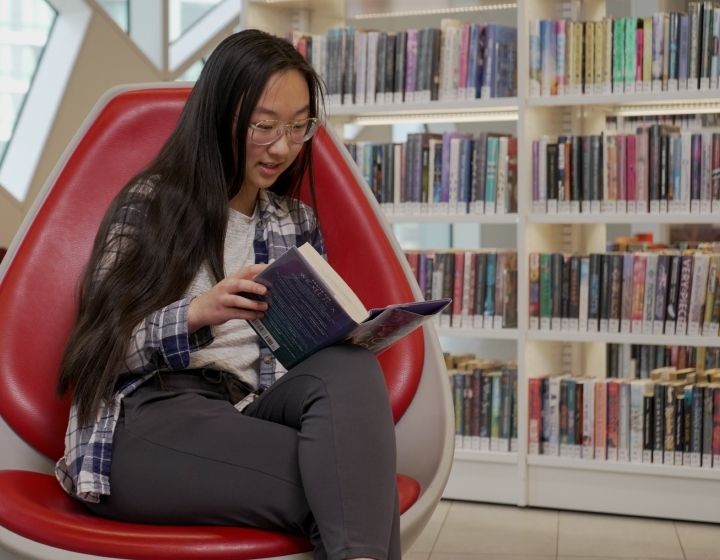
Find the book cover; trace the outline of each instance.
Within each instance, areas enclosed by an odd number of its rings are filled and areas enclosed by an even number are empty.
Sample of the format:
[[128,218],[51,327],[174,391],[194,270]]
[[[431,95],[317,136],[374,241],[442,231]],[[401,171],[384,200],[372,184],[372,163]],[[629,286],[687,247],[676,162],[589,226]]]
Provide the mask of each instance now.
[[379,352],[404,336],[449,305],[450,299],[395,304],[382,308],[367,310],[352,290],[312,246],[306,243],[299,248],[293,247],[262,271],[255,279],[269,289],[263,298],[269,305],[262,319],[248,322],[283,366],[288,369],[322,348],[344,340]]

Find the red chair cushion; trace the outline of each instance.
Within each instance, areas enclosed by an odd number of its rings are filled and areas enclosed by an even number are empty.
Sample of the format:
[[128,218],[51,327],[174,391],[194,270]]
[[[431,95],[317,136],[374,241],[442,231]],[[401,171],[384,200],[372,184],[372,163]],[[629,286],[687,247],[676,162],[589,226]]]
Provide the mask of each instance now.
[[[165,526],[145,525],[111,521],[93,515],[84,506],[67,496],[51,476],[23,471],[0,471],[0,526],[30,540],[51,546],[82,553],[102,556],[144,560],[166,559],[171,560],[219,559],[237,560],[264,558],[298,553],[311,550],[310,543],[303,536],[245,528],[210,526]],[[420,488],[416,480],[398,474],[397,478],[401,512],[405,511],[418,497]]]

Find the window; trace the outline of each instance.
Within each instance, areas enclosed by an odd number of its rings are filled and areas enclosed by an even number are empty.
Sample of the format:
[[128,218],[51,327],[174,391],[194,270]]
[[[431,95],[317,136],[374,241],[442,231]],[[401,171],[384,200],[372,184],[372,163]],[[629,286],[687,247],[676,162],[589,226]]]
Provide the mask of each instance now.
[[2,160],[13,133],[16,124],[56,17],[56,11],[44,0],[0,0],[0,161]]

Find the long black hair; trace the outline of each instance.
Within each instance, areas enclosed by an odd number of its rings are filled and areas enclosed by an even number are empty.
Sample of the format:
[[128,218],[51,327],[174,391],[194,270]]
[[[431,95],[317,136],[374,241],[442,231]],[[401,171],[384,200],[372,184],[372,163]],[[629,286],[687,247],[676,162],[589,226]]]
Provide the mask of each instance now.
[[[321,82],[314,70],[287,41],[258,30],[243,30],[224,39],[211,54],[189,97],[175,129],[155,159],[122,189],[103,219],[79,290],[78,316],[73,328],[61,363],[58,390],[61,394],[72,388],[82,426],[93,420],[102,401],[110,397],[120,372],[127,368],[124,362],[133,329],[149,314],[181,298],[204,262],[217,282],[224,277],[223,253],[229,202],[239,191],[245,178],[246,137],[251,115],[270,77],[280,72],[295,70],[301,73],[308,85],[311,117],[319,117],[323,106]],[[307,141],[291,166],[280,175],[271,189],[278,194],[296,195],[303,177],[307,172],[313,189],[311,161],[312,143]]]

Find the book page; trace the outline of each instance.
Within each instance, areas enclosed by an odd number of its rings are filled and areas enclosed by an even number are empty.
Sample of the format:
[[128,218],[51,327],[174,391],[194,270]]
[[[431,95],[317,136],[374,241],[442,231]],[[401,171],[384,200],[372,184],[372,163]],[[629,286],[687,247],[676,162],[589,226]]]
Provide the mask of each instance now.
[[319,253],[308,242],[298,248],[300,253],[326,284],[340,304],[351,317],[357,322],[363,321],[367,315],[367,310],[359,298],[345,281]]

